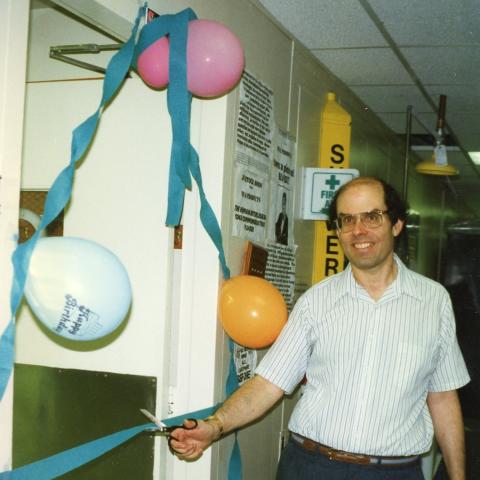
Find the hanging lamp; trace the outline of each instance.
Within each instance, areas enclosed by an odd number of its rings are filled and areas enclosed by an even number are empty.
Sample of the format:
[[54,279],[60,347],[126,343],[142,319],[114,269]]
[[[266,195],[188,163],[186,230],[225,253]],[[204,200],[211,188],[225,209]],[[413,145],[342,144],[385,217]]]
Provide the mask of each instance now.
[[436,142],[432,156],[430,160],[423,161],[417,164],[415,169],[419,173],[429,175],[449,176],[458,175],[458,170],[447,162],[447,153],[444,141],[444,129],[446,105],[446,95],[440,95],[440,100],[436,127],[437,135]]

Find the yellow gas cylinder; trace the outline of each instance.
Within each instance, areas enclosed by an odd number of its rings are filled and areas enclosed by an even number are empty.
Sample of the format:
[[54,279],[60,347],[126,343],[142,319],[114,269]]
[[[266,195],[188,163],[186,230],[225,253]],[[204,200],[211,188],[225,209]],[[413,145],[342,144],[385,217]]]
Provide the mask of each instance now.
[[320,151],[317,166],[323,168],[348,168],[349,164],[351,126],[351,115],[342,107],[336,102],[336,94],[328,91],[326,103],[322,111],[320,129]]
[[[321,114],[319,156],[317,166],[323,168],[349,168],[351,125],[351,115],[336,102],[336,94],[328,91],[326,102]],[[328,230],[326,221],[319,220],[315,222],[315,235],[313,257],[312,283],[316,283],[327,277],[343,270],[345,264],[344,255],[335,232]]]

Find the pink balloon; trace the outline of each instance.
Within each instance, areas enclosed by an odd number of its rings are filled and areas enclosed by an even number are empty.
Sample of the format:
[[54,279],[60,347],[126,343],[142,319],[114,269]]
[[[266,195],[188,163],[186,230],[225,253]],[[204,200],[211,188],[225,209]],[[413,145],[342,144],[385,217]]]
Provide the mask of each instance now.
[[222,24],[214,21],[198,19],[189,23],[187,50],[187,75],[188,87],[192,94],[202,97],[215,97],[226,93],[236,85],[242,74],[244,67],[244,55],[240,41],[231,31]]
[[[187,48],[187,82],[189,91],[193,94],[200,97],[215,97],[225,94],[235,86],[241,77],[244,67],[244,54],[239,39],[227,28],[223,24],[209,20],[198,19],[189,22]],[[169,42],[166,37],[162,37],[142,52],[138,59],[137,66],[138,73],[147,84],[155,88],[164,88],[168,83]]]
[[148,47],[139,55],[137,63],[137,69],[139,74],[144,81],[148,85],[154,88],[165,88],[169,82],[169,74],[168,70],[169,60],[169,41],[167,37],[161,37],[161,38]]

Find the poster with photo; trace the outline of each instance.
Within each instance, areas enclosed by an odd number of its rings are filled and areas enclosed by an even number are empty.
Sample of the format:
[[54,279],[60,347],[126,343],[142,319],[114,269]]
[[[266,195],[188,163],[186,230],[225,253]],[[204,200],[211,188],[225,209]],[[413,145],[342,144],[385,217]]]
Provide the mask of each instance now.
[[293,234],[293,221],[295,170],[295,143],[289,135],[278,128],[274,137],[274,143],[272,164],[270,180],[269,232],[269,239],[283,245],[293,245],[294,241]]
[[273,96],[270,88],[245,70],[240,85],[240,101],[236,132],[234,178],[234,199],[233,208],[232,235],[240,237],[253,242],[263,244],[267,238],[267,220],[269,203],[270,174],[272,158],[272,144],[274,133]]

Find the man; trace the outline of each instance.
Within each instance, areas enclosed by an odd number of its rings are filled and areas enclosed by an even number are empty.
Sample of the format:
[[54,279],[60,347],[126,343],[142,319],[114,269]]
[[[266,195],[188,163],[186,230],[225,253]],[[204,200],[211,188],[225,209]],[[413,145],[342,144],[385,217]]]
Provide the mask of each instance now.
[[283,331],[256,370],[256,376],[234,393],[215,414],[190,432],[177,430],[172,445],[182,459],[195,459],[216,439],[255,420],[271,408],[286,393],[291,393],[306,373],[308,382],[289,422],[291,437],[281,456],[277,476],[279,480],[393,479],[398,480],[423,479],[418,455],[429,450],[435,432],[451,480],[465,480],[464,432],[461,411],[456,390],[468,382],[469,378],[455,335],[455,325],[450,300],[444,288],[435,282],[408,270],[394,254],[394,242],[404,226],[407,208],[391,186],[376,178],[360,177],[341,187],[332,202],[330,212],[343,250],[350,262],[345,271],[317,283],[299,299]]
[[275,230],[276,242],[284,245],[288,245],[288,217],[286,212],[287,204],[287,196],[285,192],[283,192],[282,197],[282,209],[277,218],[275,225]]

